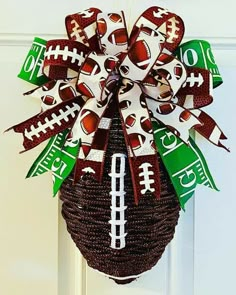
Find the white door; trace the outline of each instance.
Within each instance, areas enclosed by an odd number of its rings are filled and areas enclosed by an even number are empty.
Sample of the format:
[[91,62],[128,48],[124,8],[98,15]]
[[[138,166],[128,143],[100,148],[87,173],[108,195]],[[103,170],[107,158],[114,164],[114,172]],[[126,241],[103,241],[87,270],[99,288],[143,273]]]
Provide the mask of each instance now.
[[[158,0],[82,1],[63,0],[57,1],[45,1],[14,0],[6,1],[0,0],[0,29],[1,113],[0,152],[1,174],[0,185],[1,189],[0,230],[0,294],[13,295],[45,294],[56,295],[119,295],[211,295],[236,294],[236,288],[234,283],[236,259],[236,237],[234,230],[236,223],[236,193],[234,172],[236,163],[236,139],[234,127],[236,123],[235,109],[236,105],[234,88],[236,79],[236,22],[234,14],[236,7],[235,1],[176,0],[156,1]],[[206,38],[212,43],[215,55],[224,79],[224,84],[214,91],[214,104],[206,109],[217,121],[229,138],[227,145],[231,148],[231,154],[214,147],[199,137],[198,142],[203,150],[220,191],[215,193],[201,186],[187,206],[186,213],[182,213],[176,231],[175,237],[156,266],[136,281],[128,285],[120,286],[88,267],[66,232],[65,224],[60,215],[60,205],[57,200],[51,198],[51,181],[50,174],[25,180],[24,178],[32,162],[43,148],[41,146],[20,156],[22,137],[13,133],[3,134],[2,132],[10,126],[25,119],[39,111],[40,102],[20,95],[33,87],[16,78],[34,35],[46,39],[61,38],[65,37],[64,18],[67,14],[74,13],[89,7],[98,7],[104,10],[124,10],[129,23],[133,22],[144,9],[153,5],[159,5],[170,9],[183,17],[186,27],[185,39]]]

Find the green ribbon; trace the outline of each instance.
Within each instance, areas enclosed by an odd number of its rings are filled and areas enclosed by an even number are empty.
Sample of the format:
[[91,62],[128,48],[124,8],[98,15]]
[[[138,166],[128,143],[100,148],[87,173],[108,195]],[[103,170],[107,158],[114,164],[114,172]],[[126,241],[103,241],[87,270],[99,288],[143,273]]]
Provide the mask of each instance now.
[[181,62],[187,66],[193,67],[197,67],[206,69],[210,71],[212,75],[213,79],[213,86],[214,88],[218,86],[223,83],[223,81],[218,68],[215,62],[215,61],[211,48],[210,44],[207,41],[203,40],[192,40],[185,43],[181,44],[178,48],[175,53],[177,57]]
[[49,79],[44,75],[42,71],[43,67],[44,55],[47,41],[37,37],[35,37],[31,47],[26,58],[19,74],[18,73],[18,77],[26,81],[36,85],[40,86],[47,82]]
[[38,157],[31,167],[26,177],[26,178],[37,176],[49,171],[52,171],[53,179],[53,196],[55,196],[60,188],[65,179],[69,176],[76,162],[77,157],[79,148],[79,144],[78,141],[69,143],[65,140],[70,130],[65,130],[50,139],[47,145]]
[[218,190],[215,184],[208,167],[205,159],[203,155],[195,143],[191,138],[188,146],[164,126],[156,122],[153,122],[154,137],[156,145],[160,154],[162,160],[165,166],[178,196],[181,207],[184,209],[186,203],[193,195],[197,184],[201,184],[213,189]]

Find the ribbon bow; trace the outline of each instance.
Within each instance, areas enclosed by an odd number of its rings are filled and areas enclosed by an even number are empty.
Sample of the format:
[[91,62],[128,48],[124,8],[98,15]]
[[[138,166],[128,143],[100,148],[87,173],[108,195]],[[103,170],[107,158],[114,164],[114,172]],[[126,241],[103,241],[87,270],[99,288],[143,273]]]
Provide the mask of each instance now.
[[[23,134],[25,150],[29,150],[48,138],[52,137],[47,147],[29,171],[28,176],[34,176],[52,169],[55,185],[54,194],[58,191],[61,184],[75,166],[75,182],[86,173],[91,173],[98,182],[102,180],[104,161],[109,135],[109,130],[115,110],[119,110],[127,149],[133,185],[135,201],[137,203],[142,195],[151,192],[156,198],[160,198],[159,166],[156,152],[160,152],[165,165],[169,166],[165,159],[165,154],[160,145],[167,146],[164,140],[174,138],[168,153],[183,145],[184,149],[193,150],[193,144],[189,136],[189,130],[194,129],[214,144],[225,148],[219,140],[227,138],[212,118],[200,109],[213,101],[212,94],[213,81],[211,72],[206,69],[187,66],[174,55],[184,35],[184,23],[180,17],[160,7],[151,7],[142,14],[135,24],[129,38],[123,12],[111,13],[103,13],[99,9],[93,8],[66,17],[66,27],[69,40],[52,40],[47,42],[44,57],[43,72],[51,80],[26,94],[38,93],[42,100],[42,109],[41,113],[13,127],[14,131]],[[216,188],[212,179],[210,187]],[[183,176],[178,179],[184,184]],[[191,179],[191,173],[186,176]],[[197,156],[202,157],[197,151]]]

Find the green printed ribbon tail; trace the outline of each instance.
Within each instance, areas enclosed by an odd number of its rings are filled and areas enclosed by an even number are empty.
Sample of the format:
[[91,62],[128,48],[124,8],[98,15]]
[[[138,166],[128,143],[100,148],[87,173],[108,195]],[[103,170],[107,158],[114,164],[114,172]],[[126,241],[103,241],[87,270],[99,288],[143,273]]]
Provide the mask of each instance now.
[[194,67],[203,68],[208,70],[211,72],[213,79],[213,87],[215,88],[221,84],[223,83],[223,81],[213,55],[211,48],[211,46],[207,41],[203,40],[192,40],[185,43],[181,44],[178,48],[175,53],[178,59],[187,66]]
[[205,159],[203,155],[197,146],[190,137],[189,145],[187,145],[165,127],[156,122],[153,122],[154,137],[157,148],[163,162],[165,166],[178,196],[181,207],[184,209],[186,203],[193,195],[197,184],[201,184],[213,189],[218,190],[212,177],[208,167]]
[[66,179],[73,169],[76,162],[77,157],[79,148],[79,141],[72,141],[66,140],[69,130],[65,130],[50,139],[46,147],[38,157],[31,167],[26,177],[28,178],[30,177],[37,176],[49,171],[52,171],[53,181],[53,196],[56,195],[65,179]]

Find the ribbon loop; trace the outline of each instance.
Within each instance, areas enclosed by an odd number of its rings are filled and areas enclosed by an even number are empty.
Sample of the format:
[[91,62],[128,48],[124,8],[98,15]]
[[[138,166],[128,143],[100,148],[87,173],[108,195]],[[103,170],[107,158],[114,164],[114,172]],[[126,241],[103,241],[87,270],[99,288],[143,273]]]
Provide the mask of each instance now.
[[[131,46],[125,58],[122,62],[119,68],[121,73],[123,77],[137,81],[142,81],[147,75],[155,63],[161,51],[160,43],[164,42],[164,38],[161,34],[152,30],[147,30],[145,27],[141,28],[138,36]],[[151,33],[155,32],[155,34]]]
[[136,37],[139,30],[142,26],[147,27],[155,31],[159,31],[164,37],[165,41],[161,45],[162,50],[166,50],[168,52],[174,52],[182,40],[184,33],[184,24],[181,18],[175,14],[161,7],[154,6],[149,8],[143,13],[135,24],[131,33],[130,42],[133,43],[133,41]]
[[92,51],[96,51],[97,52],[99,51],[99,47],[98,42],[96,31],[97,24],[96,23],[97,19],[97,15],[101,12],[101,10],[96,8],[90,8],[88,9],[83,11],[75,14],[69,15],[67,16],[65,20],[67,32],[69,39],[76,41],[85,45]]
[[95,52],[91,52],[87,57],[80,70],[77,83],[77,90],[82,94],[90,98],[96,98],[99,102],[100,100],[104,101],[106,97],[107,97],[111,90],[115,85],[117,81],[117,76],[110,75],[113,71],[115,67],[118,60],[116,57],[110,55],[98,54]]
[[128,47],[128,35],[124,17],[123,11],[115,13],[99,13],[97,21],[97,29],[99,45],[101,51],[106,54],[111,55],[117,56],[122,52],[126,51]]
[[153,68],[155,78],[160,76],[161,77],[165,79],[168,83],[169,84],[172,91],[172,96],[175,96],[176,94],[186,81],[187,76],[187,72],[185,67],[178,59],[171,55],[165,54],[164,53],[159,56],[157,61]]
[[47,42],[44,63],[44,74],[51,79],[61,79],[72,78],[76,77],[84,61],[86,56],[90,51],[88,47],[82,44],[75,41],[67,40],[52,40]]

